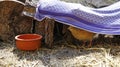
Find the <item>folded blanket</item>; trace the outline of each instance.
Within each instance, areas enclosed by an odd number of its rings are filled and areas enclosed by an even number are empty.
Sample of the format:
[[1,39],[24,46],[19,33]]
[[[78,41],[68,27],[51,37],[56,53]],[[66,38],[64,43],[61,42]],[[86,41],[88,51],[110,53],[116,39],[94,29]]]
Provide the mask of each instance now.
[[38,4],[36,11],[35,18],[41,21],[43,18],[47,17],[52,18],[60,22],[61,23],[69,25],[82,29],[92,32],[102,34],[108,34],[119,35],[120,33],[120,4],[119,6],[120,2],[120,1],[111,5],[107,7],[95,9],[95,8],[86,7],[80,4],[74,3],[70,3],[58,0],[40,0],[40,2]]

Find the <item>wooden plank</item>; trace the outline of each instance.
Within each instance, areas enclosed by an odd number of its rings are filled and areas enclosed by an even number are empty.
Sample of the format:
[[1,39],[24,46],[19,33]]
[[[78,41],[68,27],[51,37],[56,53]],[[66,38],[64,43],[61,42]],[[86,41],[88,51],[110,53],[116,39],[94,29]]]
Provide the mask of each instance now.
[[30,33],[31,32],[32,22],[33,19],[29,17],[25,16],[22,16],[22,12],[24,8],[24,4],[18,1],[8,0],[3,0],[5,1],[0,1],[0,27],[1,25],[0,30],[0,39],[1,39],[5,41],[14,40],[15,35],[23,33]]
[[54,35],[54,25],[55,21],[53,19],[45,18],[43,21],[39,22],[40,21],[36,22],[35,27],[35,33],[40,34],[43,36],[44,41],[47,46],[47,47],[51,48],[52,47],[54,38],[53,39]]

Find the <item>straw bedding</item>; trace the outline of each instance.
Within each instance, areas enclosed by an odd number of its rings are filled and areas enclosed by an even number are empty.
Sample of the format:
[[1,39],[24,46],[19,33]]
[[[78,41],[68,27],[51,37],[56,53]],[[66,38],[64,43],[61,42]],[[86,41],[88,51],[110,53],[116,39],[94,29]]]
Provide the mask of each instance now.
[[35,51],[23,51],[19,50],[15,47],[15,43],[14,42],[8,43],[0,42],[0,67],[105,67],[103,66],[111,67],[119,67],[120,65],[120,48],[119,44],[115,45],[111,43],[112,45],[108,44],[110,43],[98,44],[94,45],[92,48],[78,49],[74,48],[77,47],[72,44],[68,44],[67,42],[56,43],[56,45],[51,49],[49,49],[45,47],[43,47]]

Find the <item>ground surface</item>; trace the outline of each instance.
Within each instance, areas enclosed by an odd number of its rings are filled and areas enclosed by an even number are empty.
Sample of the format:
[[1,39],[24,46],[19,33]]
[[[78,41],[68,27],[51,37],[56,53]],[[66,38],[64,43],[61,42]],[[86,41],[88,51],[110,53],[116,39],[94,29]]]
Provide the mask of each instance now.
[[107,44],[101,45],[102,44],[95,45],[91,48],[82,49],[78,49],[74,48],[75,46],[69,44],[69,46],[72,46],[70,47],[69,48],[67,43],[62,43],[61,41],[61,44],[55,45],[54,48],[50,49],[48,49],[44,47],[40,48],[39,50],[33,51],[23,51],[19,50],[16,48],[14,43],[6,43],[0,42],[0,67],[120,67],[120,46],[116,45],[117,46]]

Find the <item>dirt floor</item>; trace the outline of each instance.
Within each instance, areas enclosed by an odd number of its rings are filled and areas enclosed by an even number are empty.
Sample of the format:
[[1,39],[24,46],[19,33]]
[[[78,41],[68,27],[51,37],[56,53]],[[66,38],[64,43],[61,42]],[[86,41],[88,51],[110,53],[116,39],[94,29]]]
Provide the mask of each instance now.
[[93,47],[92,48],[78,49],[77,50],[76,46],[68,44],[64,42],[62,44],[62,42],[57,45],[56,45],[51,49],[50,49],[43,47],[35,51],[23,51],[19,50],[16,48],[14,43],[8,43],[0,42],[0,67],[120,67],[120,46],[118,45],[112,45],[109,43],[99,44],[93,45]]

